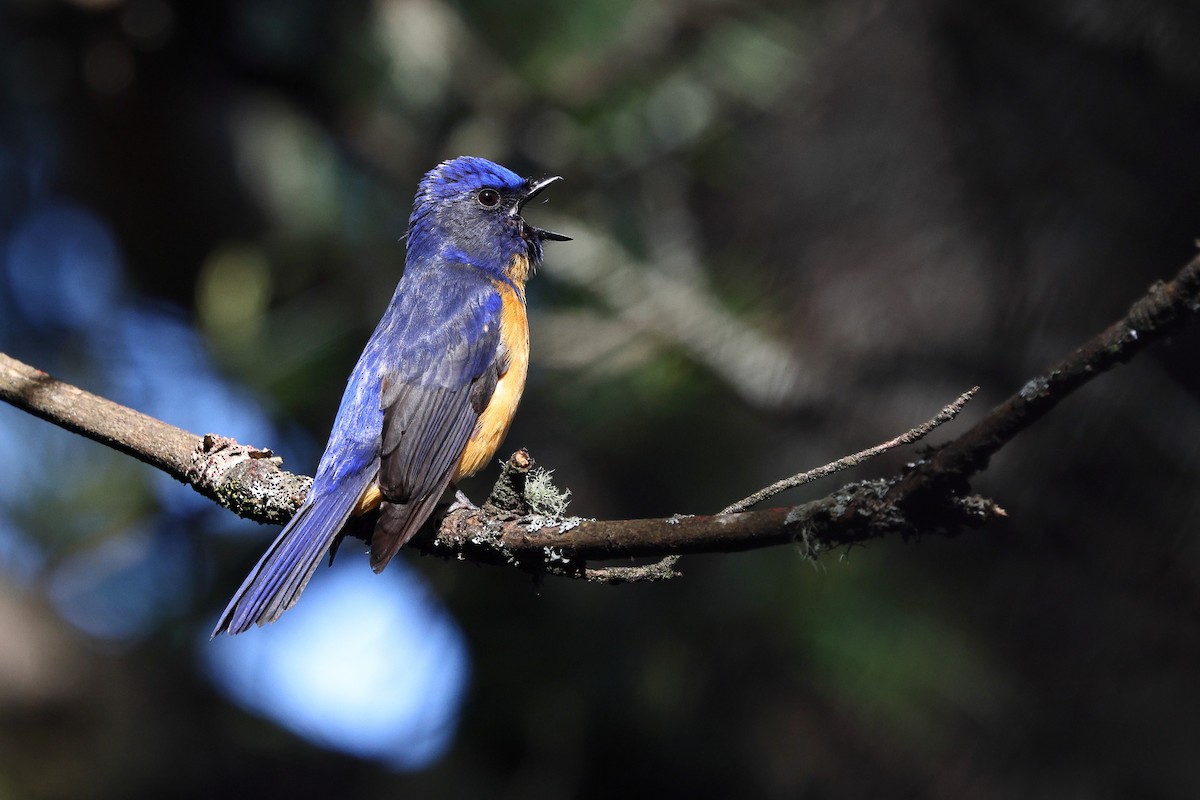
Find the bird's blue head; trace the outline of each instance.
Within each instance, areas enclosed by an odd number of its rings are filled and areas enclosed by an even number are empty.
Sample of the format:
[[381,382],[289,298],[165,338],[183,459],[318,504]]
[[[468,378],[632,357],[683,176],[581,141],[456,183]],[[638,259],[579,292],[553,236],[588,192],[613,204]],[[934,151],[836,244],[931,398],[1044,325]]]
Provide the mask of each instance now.
[[469,263],[498,276],[523,282],[528,272],[542,259],[542,240],[567,241],[569,237],[529,225],[521,216],[522,206],[559,178],[525,179],[504,167],[482,158],[465,156],[441,163],[426,174],[420,183],[409,222],[408,243],[408,261],[410,265],[421,260],[437,256]]

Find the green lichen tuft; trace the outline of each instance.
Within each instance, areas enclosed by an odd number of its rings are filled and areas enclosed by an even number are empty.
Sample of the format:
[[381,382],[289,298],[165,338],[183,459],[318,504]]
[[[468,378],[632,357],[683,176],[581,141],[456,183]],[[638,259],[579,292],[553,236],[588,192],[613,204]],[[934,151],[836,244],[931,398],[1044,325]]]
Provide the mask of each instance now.
[[553,471],[536,466],[527,476],[525,487],[525,499],[531,511],[534,515],[556,518],[564,516],[570,501],[571,491],[567,489],[560,491],[555,486],[552,479]]

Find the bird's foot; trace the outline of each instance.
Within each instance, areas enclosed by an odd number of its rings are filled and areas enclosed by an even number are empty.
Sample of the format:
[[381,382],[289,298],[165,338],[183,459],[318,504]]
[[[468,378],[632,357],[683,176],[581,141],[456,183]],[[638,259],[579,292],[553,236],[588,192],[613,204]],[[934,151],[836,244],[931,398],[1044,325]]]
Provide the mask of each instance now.
[[458,510],[478,511],[479,509],[461,490],[456,489],[455,500],[449,506],[446,513],[448,514]]

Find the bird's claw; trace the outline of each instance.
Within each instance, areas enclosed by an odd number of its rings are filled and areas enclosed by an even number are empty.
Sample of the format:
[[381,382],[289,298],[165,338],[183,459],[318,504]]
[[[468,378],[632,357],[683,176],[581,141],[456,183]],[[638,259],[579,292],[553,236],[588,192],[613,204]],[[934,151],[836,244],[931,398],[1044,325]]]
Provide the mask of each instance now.
[[448,514],[458,510],[478,511],[480,509],[460,490],[456,489],[455,499],[449,506],[446,513]]

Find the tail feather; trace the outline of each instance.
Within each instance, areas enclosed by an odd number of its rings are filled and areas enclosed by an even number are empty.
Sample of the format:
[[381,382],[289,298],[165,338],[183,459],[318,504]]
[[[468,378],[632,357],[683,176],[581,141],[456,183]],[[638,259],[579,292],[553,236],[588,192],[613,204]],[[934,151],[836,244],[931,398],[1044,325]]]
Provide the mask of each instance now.
[[270,546],[231,599],[213,632],[214,637],[225,631],[233,635],[246,631],[254,624],[262,625],[273,622],[294,605],[324,556],[328,552],[374,474],[374,470],[365,470],[357,475],[348,478],[331,490],[319,491],[315,486],[305,503]]

